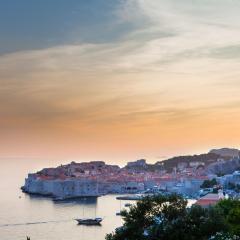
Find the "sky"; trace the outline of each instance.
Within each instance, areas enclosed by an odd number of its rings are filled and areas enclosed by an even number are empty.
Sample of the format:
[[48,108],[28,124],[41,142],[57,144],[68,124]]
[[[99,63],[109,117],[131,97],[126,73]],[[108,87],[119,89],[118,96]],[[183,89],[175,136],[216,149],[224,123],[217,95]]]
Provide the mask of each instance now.
[[93,0],[7,0],[0,0],[0,159],[14,158],[39,158],[79,160],[102,160],[119,164],[140,158],[145,158],[152,162],[176,155],[206,152],[211,148],[222,147],[240,147],[239,139],[240,133],[240,30],[240,1],[236,0]]

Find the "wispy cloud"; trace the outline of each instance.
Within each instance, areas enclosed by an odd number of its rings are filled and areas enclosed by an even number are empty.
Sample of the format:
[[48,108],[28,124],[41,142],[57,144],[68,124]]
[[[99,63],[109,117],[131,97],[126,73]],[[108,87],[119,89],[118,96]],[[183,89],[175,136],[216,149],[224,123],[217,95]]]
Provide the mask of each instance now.
[[127,131],[134,135],[132,139],[153,134],[156,140],[161,134],[170,140],[172,136],[180,138],[185,128],[190,128],[197,136],[202,134],[198,131],[198,126],[204,126],[211,125],[216,132],[216,119],[223,117],[223,125],[230,122],[235,125],[235,121],[239,116],[238,105],[240,98],[235,92],[240,83],[236,80],[240,77],[239,49],[240,35],[239,29],[240,21],[238,11],[240,7],[240,3],[236,1],[210,0],[193,1],[163,0],[158,1],[150,0],[122,0],[112,14],[113,18],[110,27],[131,25],[131,31],[122,31],[122,35],[116,40],[97,43],[86,42],[55,46],[37,50],[20,51],[0,56],[0,129],[5,132],[20,129],[28,129],[33,133],[44,128],[51,133],[65,131],[85,135],[102,133],[107,129],[106,134],[111,139],[110,135],[118,134],[119,138],[124,138]]

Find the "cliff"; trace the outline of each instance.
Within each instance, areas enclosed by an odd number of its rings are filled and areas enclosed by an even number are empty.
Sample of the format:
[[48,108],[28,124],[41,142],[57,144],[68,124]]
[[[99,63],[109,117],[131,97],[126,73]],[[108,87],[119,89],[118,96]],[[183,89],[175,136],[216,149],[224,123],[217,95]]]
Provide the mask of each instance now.
[[46,196],[51,196],[58,199],[64,199],[78,197],[94,197],[99,196],[98,185],[99,184],[95,181],[80,179],[70,179],[66,180],[56,179],[49,180],[43,179],[37,177],[33,174],[29,174],[27,179],[26,177],[25,181],[25,185],[22,187],[23,191],[31,194],[38,194]]

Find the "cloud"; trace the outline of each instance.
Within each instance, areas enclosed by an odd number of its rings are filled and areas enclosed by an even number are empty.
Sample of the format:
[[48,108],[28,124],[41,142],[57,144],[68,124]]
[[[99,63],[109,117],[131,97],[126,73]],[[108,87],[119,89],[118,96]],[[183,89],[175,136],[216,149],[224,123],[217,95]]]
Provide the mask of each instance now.
[[[212,0],[211,2],[201,1],[193,1],[185,0],[180,2],[175,0],[164,0],[158,1],[150,0],[146,1],[138,0],[132,0],[128,1],[122,0],[116,9],[114,13],[117,18],[112,24],[119,25],[119,22],[126,24],[131,24],[136,27],[129,32],[124,32],[119,41],[115,41],[102,44],[101,43],[95,44],[85,43],[74,45],[62,45],[42,50],[30,51],[22,52],[2,57],[0,70],[2,77],[4,72],[9,75],[9,71],[4,71],[10,65],[16,72],[19,68],[23,75],[23,69],[27,75],[32,72],[53,71],[80,71],[89,73],[93,73],[97,71],[118,72],[136,72],[149,71],[176,72],[189,74],[193,74],[201,72],[207,72],[216,66],[207,66],[202,63],[206,60],[222,58],[222,62],[226,59],[235,61],[238,51],[237,47],[240,39],[240,34],[238,30],[239,17],[236,10],[239,3],[235,1],[218,1]],[[198,71],[190,67],[194,62],[200,66]],[[231,14],[228,18],[224,17],[225,10]],[[183,63],[187,66],[180,71]]]
[[[128,152],[134,157],[140,154],[153,156],[170,155],[192,149],[197,150],[214,145],[236,145],[239,140],[239,106],[240,98],[238,93],[240,72],[239,52],[240,32],[239,1],[215,0],[122,0],[114,2],[112,7],[106,3],[107,9],[101,4],[102,0],[98,2],[104,11],[100,12],[92,0],[91,8],[87,8],[96,17],[85,17],[88,13],[76,10],[68,19],[75,21],[67,22],[62,18],[67,25],[59,25],[60,35],[53,32],[50,37],[62,36],[64,28],[64,38],[55,39],[44,46],[43,35],[40,45],[33,43],[28,46],[28,42],[24,41],[24,50],[0,56],[0,155],[45,156],[47,155],[57,157],[69,156],[94,157],[102,156],[125,158]],[[82,20],[81,25],[76,24],[80,16]],[[30,50],[37,45],[42,49]],[[54,18],[54,12],[51,12],[50,19]],[[60,12],[59,17],[63,16]]]
[[[190,69],[192,60],[201,66],[204,59],[219,58],[219,56],[235,60],[234,57],[238,53],[232,54],[229,51],[239,42],[240,36],[238,29],[240,17],[237,13],[237,7],[239,7],[239,3],[235,1],[194,1],[194,2],[186,0],[180,2],[175,0],[164,0],[158,1],[150,0],[146,1],[138,0],[123,1],[124,11],[120,12],[121,19],[125,19],[125,21],[139,21],[141,18],[142,25],[142,29],[138,29],[130,35],[134,40],[134,33],[136,38],[141,36],[138,42],[142,42],[140,46],[132,51],[121,59],[119,66],[130,69],[162,70],[174,71],[175,64],[185,62],[190,70],[185,73],[194,73],[194,69]],[[199,70],[202,72],[209,70],[209,66],[204,66]],[[226,12],[228,12],[228,18],[224,17]],[[173,67],[170,66],[173,62]],[[211,66],[214,70],[214,65]]]
[[[90,128],[94,126],[109,126],[122,125],[121,129],[129,125],[133,126],[145,126],[153,121],[156,128],[160,122],[163,126],[179,126],[186,122],[196,122],[204,116],[212,115],[212,111],[216,110],[224,115],[227,108],[223,107],[225,103],[232,105],[231,109],[236,110],[239,99],[238,95],[234,95],[237,82],[233,82],[231,87],[222,88],[220,83],[228,81],[230,74],[236,78],[240,76],[238,58],[240,34],[238,30],[239,21],[239,15],[236,10],[239,5],[236,1],[193,1],[187,0],[179,1],[170,0],[152,1],[133,0],[129,1],[121,1],[118,11],[114,12],[117,19],[112,25],[130,24],[135,27],[131,32],[125,32],[118,41],[103,43],[81,43],[73,45],[61,45],[44,49],[23,51],[0,56],[0,114],[4,123],[3,128],[21,125],[35,129],[40,126],[51,128]],[[231,13],[227,19],[224,15],[224,11]]]

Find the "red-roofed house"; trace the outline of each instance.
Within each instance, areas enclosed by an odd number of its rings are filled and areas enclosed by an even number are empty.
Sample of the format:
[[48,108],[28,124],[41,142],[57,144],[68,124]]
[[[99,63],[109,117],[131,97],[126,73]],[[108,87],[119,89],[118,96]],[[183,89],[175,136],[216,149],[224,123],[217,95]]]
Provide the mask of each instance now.
[[204,196],[198,200],[198,201],[194,204],[199,205],[203,207],[207,207],[212,206],[216,204],[222,199],[224,199],[224,195],[223,195],[222,191],[218,191],[220,192],[218,194],[210,193]]

